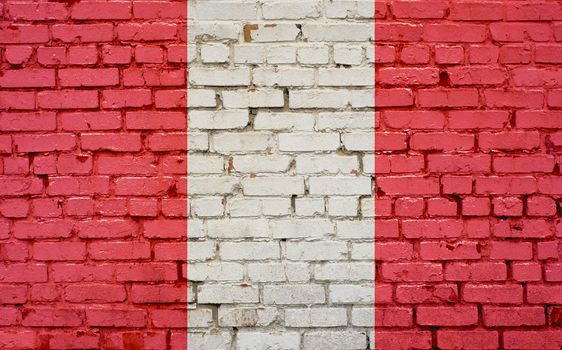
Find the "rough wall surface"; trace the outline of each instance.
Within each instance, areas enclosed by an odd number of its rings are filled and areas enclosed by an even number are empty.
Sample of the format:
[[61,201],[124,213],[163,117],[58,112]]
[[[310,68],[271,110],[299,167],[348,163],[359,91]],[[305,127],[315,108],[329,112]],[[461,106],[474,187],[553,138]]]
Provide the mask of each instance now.
[[189,14],[189,141],[189,215],[188,280],[194,284],[189,313],[189,349],[337,349],[348,350],[373,348],[374,215],[372,189],[374,170],[374,92],[373,1],[230,1],[190,1]]
[[376,341],[377,349],[417,348],[424,349],[559,349],[562,345],[562,252],[560,242],[562,235],[561,211],[562,181],[560,170],[562,143],[562,77],[560,67],[562,60],[562,7],[559,1],[431,1],[376,1],[376,151],[377,155],[376,242]]
[[0,79],[0,349],[185,349],[187,281],[185,277],[186,241],[186,74],[186,2],[150,1],[116,1],[102,2],[80,1],[2,1],[0,35],[1,70]]

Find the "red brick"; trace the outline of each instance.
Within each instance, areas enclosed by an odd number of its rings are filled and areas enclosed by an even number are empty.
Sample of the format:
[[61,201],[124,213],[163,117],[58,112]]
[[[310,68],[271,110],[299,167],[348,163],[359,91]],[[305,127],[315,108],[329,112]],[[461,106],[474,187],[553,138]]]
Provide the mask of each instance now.
[[108,42],[113,40],[113,25],[110,23],[102,23],[98,24],[56,24],[52,26],[52,36],[54,39],[58,39],[64,42],[69,43],[78,42],[87,43]]
[[63,20],[67,18],[67,10],[63,3],[30,3],[21,2],[17,3],[6,3],[6,14],[9,19],[17,20],[34,21]]
[[481,42],[485,41],[486,35],[486,27],[482,25],[470,24],[465,24],[461,25],[457,24],[429,24],[424,26],[423,39],[430,42]]
[[493,40],[501,42],[522,42],[528,39],[539,42],[548,41],[551,35],[551,31],[550,26],[546,23],[507,23],[497,22],[495,23],[491,23],[489,27],[491,34]]
[[89,245],[88,249],[89,257],[95,260],[135,260],[150,259],[151,255],[150,242],[94,242]]
[[419,306],[416,308],[417,324],[425,326],[464,326],[475,325],[478,321],[478,311],[476,306],[456,306],[452,307],[442,306]]
[[493,349],[497,349],[499,345],[499,332],[483,330],[437,330],[437,343],[440,349],[472,349],[476,350]]
[[69,285],[64,289],[65,300],[72,303],[102,303],[123,302],[126,298],[126,294],[125,287],[120,285],[102,284],[82,284],[78,285]]
[[93,90],[59,90],[57,91],[54,90],[50,91],[42,91],[37,94],[38,102],[38,106],[47,109],[90,109],[98,107],[98,92]]
[[523,287],[520,285],[511,285],[505,284],[501,285],[491,284],[487,285],[481,284],[467,284],[460,290],[464,300],[468,302],[476,302],[485,304],[492,303],[519,304],[523,303]]
[[146,311],[134,308],[121,309],[111,308],[90,308],[86,310],[86,322],[88,326],[99,327],[144,327],[146,324]]
[[113,19],[122,20],[131,18],[132,14],[132,8],[131,3],[123,1],[114,1],[110,2],[80,2],[73,5],[71,12],[71,18],[81,20],[109,20]]
[[431,331],[381,331],[377,330],[375,333],[375,347],[378,349],[404,349],[404,350],[413,348],[422,349],[432,349]]
[[375,309],[375,327],[409,327],[413,325],[413,312],[411,308],[399,307],[379,307]]
[[393,128],[402,130],[407,129],[418,129],[439,130],[443,129],[445,122],[445,116],[442,112],[434,111],[388,111],[384,113],[384,121],[386,126]]
[[31,25],[27,24],[11,24],[0,29],[0,44],[14,44],[31,43],[29,44],[46,43],[49,41],[49,35],[48,26],[35,24]]
[[476,1],[454,1],[450,15],[450,19],[461,21],[495,21],[503,19],[503,5],[501,2],[493,1],[488,1],[484,3]]
[[398,282],[398,281],[402,282],[409,281],[407,282],[441,281],[443,280],[442,267],[440,263],[424,263],[420,262],[418,263],[386,263],[382,264],[382,276],[385,280]]
[[41,261],[64,261],[69,260],[80,261],[85,259],[86,255],[86,247],[85,243],[77,242],[42,242],[33,244],[33,253],[34,259]]
[[425,108],[438,107],[449,107],[453,108],[460,107],[477,107],[479,103],[478,91],[474,89],[460,89],[438,90],[418,90],[419,104],[420,106]]
[[178,25],[167,23],[125,23],[117,25],[116,31],[118,39],[122,41],[154,41],[173,40],[176,38],[176,34],[178,30]]
[[25,309],[23,312],[22,321],[22,325],[27,327],[31,326],[32,327],[74,327],[81,326],[83,323],[80,310],[67,308],[53,308],[43,307],[41,308]]
[[32,69],[10,70],[5,69],[0,77],[0,87],[5,88],[32,88],[30,87],[40,88],[55,87],[55,71],[51,69]]

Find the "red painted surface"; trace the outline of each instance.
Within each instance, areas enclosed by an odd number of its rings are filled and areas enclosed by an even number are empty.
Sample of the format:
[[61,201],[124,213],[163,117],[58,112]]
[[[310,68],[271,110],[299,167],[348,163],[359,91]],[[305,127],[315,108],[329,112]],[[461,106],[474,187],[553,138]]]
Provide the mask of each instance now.
[[562,4],[557,1],[380,1],[376,0],[376,181],[377,187],[376,210],[376,349],[416,348],[465,349],[559,349],[562,345],[561,313],[562,295],[562,222],[561,218],[562,178],[559,171],[562,157]]
[[0,32],[0,349],[186,349],[186,307],[187,297],[186,264],[186,108],[187,16],[186,1],[66,1],[38,2],[9,0],[0,3],[0,13],[3,17]]

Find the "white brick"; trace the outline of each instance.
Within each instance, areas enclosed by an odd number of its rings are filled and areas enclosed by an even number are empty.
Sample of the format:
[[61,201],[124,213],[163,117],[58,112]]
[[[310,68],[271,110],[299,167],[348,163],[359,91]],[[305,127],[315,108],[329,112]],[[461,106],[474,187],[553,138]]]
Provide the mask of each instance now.
[[351,151],[369,151],[373,152],[375,150],[374,137],[373,133],[369,133],[365,132],[360,133],[356,132],[357,133],[346,133],[342,134],[342,141],[346,150]]
[[245,44],[247,45],[234,45],[234,63],[242,63],[257,64],[265,62],[265,46],[259,45]]
[[312,131],[315,123],[315,116],[309,113],[298,113],[276,112],[267,112],[259,111],[254,122],[254,130],[273,130],[296,131]]
[[223,106],[230,109],[237,108],[245,108],[252,107],[250,108],[265,107],[283,107],[285,102],[282,90],[262,88],[264,89],[237,90],[233,91],[222,91]]
[[196,41],[225,40],[231,40],[236,39],[239,37],[241,30],[241,24],[238,22],[223,22],[207,21],[209,22],[201,21],[189,21],[188,40],[190,44]]
[[264,198],[262,201],[263,210],[263,214],[267,216],[280,216],[289,215],[291,211],[291,203],[289,198]]
[[272,262],[270,263],[251,263],[247,265],[249,280],[256,282],[282,282],[286,281],[293,282],[301,282],[310,281],[311,273],[308,263],[278,263]]
[[257,18],[258,4],[254,2],[242,1],[203,1],[195,3],[195,11],[198,20],[211,20],[215,21],[226,20],[251,20]]
[[191,328],[198,328],[213,327],[214,323],[211,309],[203,308],[193,309],[189,310],[188,327]]
[[373,18],[374,14],[374,8],[373,3],[367,0],[359,0],[361,1],[353,0],[348,1],[342,0],[337,1],[331,1],[325,4],[326,8],[326,17],[331,18],[345,19],[346,18]]
[[258,155],[241,155],[237,156],[234,156],[232,164],[235,171],[245,173],[273,173],[286,172],[289,168],[290,163],[292,158],[287,155],[276,155],[275,157]]
[[243,128],[249,123],[249,112],[246,110],[221,110],[217,111],[193,111],[189,112],[189,126],[193,129],[238,129]]
[[237,263],[225,262],[206,262],[204,263],[193,263],[188,265],[189,277],[189,281],[240,281],[243,279],[244,271],[243,265]]
[[269,64],[287,64],[296,63],[296,52],[297,48],[293,46],[289,46],[285,45],[286,46],[274,46],[268,47],[266,55],[266,59]]
[[343,242],[321,241],[323,242],[287,242],[286,253],[288,260],[315,261],[342,260],[347,258],[348,253],[347,244]]
[[302,64],[309,64],[313,65],[328,64],[329,60],[329,50],[328,46],[324,45],[310,45],[312,46],[297,47],[297,57],[298,61]]
[[213,135],[212,142],[214,151],[225,154],[239,152],[246,152],[263,151],[269,148],[271,134],[262,132],[255,132],[253,133],[222,133]]
[[222,260],[257,260],[280,259],[280,250],[278,242],[224,242],[219,245],[219,253]]
[[375,259],[375,255],[372,242],[368,243],[352,243],[351,254],[352,260],[373,260]]
[[319,78],[318,82],[319,86],[374,86],[374,70],[370,68],[327,68],[325,69],[319,69]]
[[371,218],[366,220],[344,221],[338,221],[336,231],[337,229],[337,236],[346,239],[372,239],[374,236],[374,222]]
[[283,220],[278,220],[270,222],[271,231],[274,238],[286,238],[290,239],[299,238],[314,238],[316,239],[326,237],[334,233],[334,224],[328,220],[324,219],[285,219]]
[[358,212],[358,197],[328,197],[328,214],[331,216],[356,216]]
[[220,176],[222,177],[191,177],[188,182],[188,192],[191,195],[195,195],[199,194],[204,195],[221,194],[225,194],[232,193],[237,185],[239,184],[239,179],[234,177]]
[[374,327],[375,322],[374,318],[375,313],[373,308],[362,308],[364,307],[358,308],[354,307],[352,310],[352,314],[351,325],[359,327]]
[[374,174],[375,170],[375,158],[373,154],[367,154],[362,157],[363,162],[363,172],[367,174]]
[[207,197],[205,198],[195,198],[190,201],[191,213],[196,216],[201,217],[213,217],[220,216],[224,214],[224,206],[222,197]]
[[362,198],[361,201],[361,212],[363,217],[374,217],[375,215],[375,202],[374,198],[370,197],[372,198]]
[[340,146],[340,135],[337,133],[282,133],[278,135],[279,141],[279,150],[284,151],[296,151],[300,152],[315,151],[332,151],[337,150]]
[[200,155],[195,154],[187,156],[188,166],[188,170],[190,174],[220,174],[224,172],[224,159],[219,156],[214,156]]
[[214,68],[192,67],[189,70],[189,83],[196,86],[198,85],[205,86],[246,86],[250,85],[251,81],[250,69],[246,67],[225,69],[213,67]]
[[255,350],[272,349],[287,350],[298,349],[300,346],[300,334],[297,332],[284,331],[280,332],[267,332],[269,333],[252,331],[241,331],[237,334],[238,342],[238,346],[237,350]]
[[[289,23],[277,23],[273,24],[269,24],[247,25],[246,29],[249,34],[251,42],[259,43],[270,42],[284,42],[295,41],[300,32],[299,28],[295,24]],[[258,26],[256,28],[251,26]]]
[[309,180],[309,190],[311,195],[367,195],[371,193],[371,178],[367,177],[311,177]]
[[[363,47],[355,45],[335,44],[334,47],[334,60],[336,64],[351,65],[358,65],[362,63],[363,57]],[[373,75],[375,70],[371,69]]]
[[190,219],[189,226],[189,237],[192,238],[204,238],[206,235],[206,226],[202,220],[196,219]]
[[267,220],[263,219],[241,219],[237,218],[229,219],[224,219],[208,220],[208,225],[207,223],[209,237],[216,238],[252,238],[269,237],[269,228]]
[[312,0],[302,1],[295,0],[289,1],[281,0],[283,1],[273,1],[267,2],[262,5],[262,12],[264,19],[293,19],[316,18],[320,17],[321,9],[321,2]]
[[289,93],[289,107],[297,109],[304,108],[343,108],[349,106],[356,108],[374,107],[374,94],[372,90],[343,90],[321,89],[310,89],[306,90],[291,90]]
[[260,216],[262,213],[262,200],[258,199],[234,198],[229,201],[228,208],[228,212],[231,217],[245,217]]
[[209,146],[208,134],[204,133],[193,132],[189,132],[188,135],[188,149],[192,151],[204,151],[208,150]]
[[251,286],[247,285],[241,286],[237,285],[217,284],[205,284],[197,287],[197,299],[200,304],[225,304],[248,303],[257,303],[259,300],[259,290],[257,286]]
[[345,308],[330,308],[318,308],[296,309],[285,309],[285,325],[291,327],[335,327],[347,325],[347,313]]
[[[375,121],[373,112],[337,112],[335,113],[319,113],[316,125],[317,129],[322,130],[344,130],[367,129],[374,129],[374,125]],[[369,134],[374,137],[373,131]]]
[[356,156],[323,155],[322,155],[300,155],[296,157],[296,170],[298,174],[317,174],[321,173],[332,174],[337,174],[339,173],[348,175],[358,170],[359,166],[358,160]]
[[335,281],[373,281],[375,276],[374,263],[364,263],[356,262],[352,263],[338,262],[339,263],[323,264],[316,265],[314,269],[314,276],[316,280]]
[[371,88],[364,90],[350,90],[351,95],[350,102],[351,106],[355,108],[359,108],[374,107],[374,94]]
[[364,350],[367,346],[367,335],[363,332],[351,330],[339,330],[337,331],[311,331],[304,334],[304,350],[330,349],[331,350]]
[[189,332],[188,335],[189,350],[206,350],[210,349],[217,350],[230,350],[232,342],[232,337],[230,333],[226,331],[218,331],[214,329],[205,333],[197,333]]
[[271,324],[276,320],[278,313],[276,308],[272,307],[241,307],[221,306],[218,310],[218,322],[220,326],[227,327],[265,327]]
[[289,215],[291,210],[290,198],[254,198],[250,199],[242,198],[233,198],[228,205],[228,211],[231,217],[248,217],[264,215],[269,216],[278,216]]
[[[373,347],[374,334],[367,347],[367,332],[374,327],[373,313],[375,264],[374,257],[374,133],[380,118],[374,111],[374,7],[371,0],[197,0],[188,2],[189,42],[181,44],[190,48],[188,113],[189,157],[183,153],[160,159],[159,173],[179,176],[178,194],[188,192],[189,246],[189,277],[190,281],[189,308],[194,314],[190,321],[190,349],[296,350],[341,349],[349,350]],[[172,199],[165,199],[165,214],[172,219],[185,215]],[[189,181],[180,172],[182,166],[188,165]],[[174,343],[181,333],[172,333]]]
[[197,49],[196,45],[188,45],[187,49],[188,51],[188,63],[191,63],[196,60],[197,56]]
[[204,89],[191,89],[190,87],[189,92],[188,107],[216,107],[216,95],[214,90]]
[[304,194],[304,178],[300,177],[256,177],[254,178],[246,178],[242,180],[243,191],[245,195],[254,196],[281,196],[300,195]]
[[228,46],[223,44],[217,43],[210,43],[201,46],[201,58],[204,63],[220,63],[227,62],[229,58],[229,54],[230,50]]
[[295,201],[295,212],[297,216],[313,216],[320,215],[324,214],[325,210],[325,202],[323,198],[297,198]]
[[[187,244],[188,261],[202,261],[209,260],[213,258],[215,254],[215,241],[193,241]],[[190,232],[191,230],[191,221],[190,224]],[[190,234],[191,237],[191,231]]]
[[368,45],[366,49],[366,56],[369,63],[375,63],[375,46],[373,45]]
[[257,68],[253,70],[253,83],[257,86],[312,86],[314,83],[314,70],[305,68],[304,69],[298,68]]
[[[367,304],[371,305],[375,302],[374,295],[374,286],[371,284],[362,284],[358,285],[346,284],[333,284],[329,286],[329,298],[331,303],[338,304]],[[372,243],[371,246],[372,249]]]
[[374,26],[371,24],[356,24],[348,23],[346,24],[306,23],[302,25],[303,39],[310,41],[355,42],[360,42],[372,40],[374,39]]
[[305,304],[307,305],[324,303],[326,299],[325,294],[325,288],[321,285],[285,285],[266,285],[263,289],[263,304],[290,305]]

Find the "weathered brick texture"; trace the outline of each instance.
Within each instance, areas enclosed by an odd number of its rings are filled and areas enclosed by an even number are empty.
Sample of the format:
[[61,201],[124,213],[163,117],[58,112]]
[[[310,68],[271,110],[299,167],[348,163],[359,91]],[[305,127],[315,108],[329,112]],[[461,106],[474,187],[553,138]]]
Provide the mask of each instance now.
[[186,349],[186,322],[187,282],[185,274],[186,254],[186,125],[187,1],[23,1],[7,0],[0,3],[0,70],[0,349]]
[[293,349],[367,349],[373,346],[374,312],[374,228],[373,187],[374,165],[374,1],[265,1],[190,1],[188,102],[189,110],[189,212],[188,279],[193,285],[189,314],[189,349]]
[[561,36],[562,5],[556,1],[375,1],[376,116],[376,349],[559,349],[562,345],[561,319],[562,291],[561,209],[562,179],[560,175],[562,118]]

